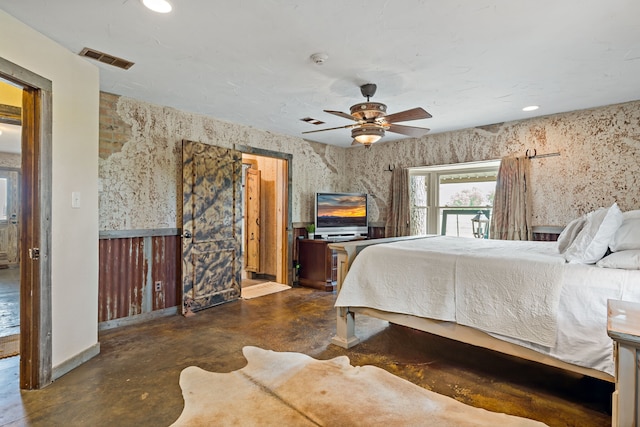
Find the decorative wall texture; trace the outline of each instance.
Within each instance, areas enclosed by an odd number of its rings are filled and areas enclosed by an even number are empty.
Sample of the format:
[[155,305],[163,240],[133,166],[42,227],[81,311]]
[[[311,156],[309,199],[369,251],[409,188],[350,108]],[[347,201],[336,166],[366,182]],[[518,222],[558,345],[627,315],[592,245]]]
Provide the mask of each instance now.
[[439,134],[428,135],[422,138],[379,144],[368,150],[363,148],[349,149],[346,155],[348,167],[343,172],[354,191],[365,191],[373,195],[381,220],[385,218],[390,188],[391,173],[383,171],[390,166],[403,167],[437,165],[497,159],[509,155],[525,155],[526,150],[537,150],[538,154],[560,152],[562,156],[532,159],[533,215],[533,226],[551,225],[562,226],[582,214],[617,201],[622,210],[640,209],[640,179],[637,172],[640,168],[640,101],[622,104]]
[[181,141],[186,139],[227,147],[246,145],[293,155],[292,222],[312,221],[313,194],[317,191],[362,191],[371,194],[370,211],[372,222],[386,219],[391,173],[383,171],[390,166],[403,167],[447,164],[495,159],[508,155],[524,155],[526,150],[540,154],[560,152],[562,156],[532,159],[534,225],[563,225],[581,214],[617,201],[622,210],[640,209],[640,182],[636,174],[640,160],[640,101],[426,136],[422,138],[378,144],[370,148],[342,148],[309,142],[299,138],[279,135],[114,95],[102,93],[101,98],[101,147],[99,164],[100,186],[100,231],[180,227],[180,189]]
[[182,220],[180,215],[181,157],[181,140],[186,139],[231,148],[235,145],[244,145],[293,155],[292,165],[293,171],[292,221],[308,220],[312,219],[313,195],[316,191],[346,191],[346,182],[340,171],[345,170],[344,149],[306,141],[302,139],[274,134],[209,118],[110,94],[101,93],[101,127],[99,170],[100,185],[99,189],[100,231],[127,230],[180,227]]

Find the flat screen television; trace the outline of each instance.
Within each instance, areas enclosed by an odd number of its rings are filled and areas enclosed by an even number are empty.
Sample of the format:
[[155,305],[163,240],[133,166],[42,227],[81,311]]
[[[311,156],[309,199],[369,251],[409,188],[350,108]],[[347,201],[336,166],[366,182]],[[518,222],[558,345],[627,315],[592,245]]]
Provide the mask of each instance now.
[[326,238],[342,236],[348,237],[364,236],[368,235],[367,194],[363,193],[330,193],[318,192],[315,198],[315,234],[322,238]]

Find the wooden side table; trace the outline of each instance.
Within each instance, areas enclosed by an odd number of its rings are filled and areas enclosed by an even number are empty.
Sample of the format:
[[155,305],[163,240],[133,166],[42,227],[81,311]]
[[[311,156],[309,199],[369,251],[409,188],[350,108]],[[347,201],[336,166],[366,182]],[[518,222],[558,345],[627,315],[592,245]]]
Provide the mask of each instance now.
[[612,427],[632,427],[639,426],[638,401],[640,397],[639,367],[640,345],[640,303],[609,299],[608,304],[608,312],[607,333],[614,341],[615,375],[615,391],[612,397]]
[[331,291],[335,290],[336,278],[336,258],[334,253],[328,246],[331,241],[318,239],[314,240],[306,239],[302,239],[298,241],[299,249],[299,253],[298,257],[300,266],[299,275],[299,285],[310,287],[326,291]]

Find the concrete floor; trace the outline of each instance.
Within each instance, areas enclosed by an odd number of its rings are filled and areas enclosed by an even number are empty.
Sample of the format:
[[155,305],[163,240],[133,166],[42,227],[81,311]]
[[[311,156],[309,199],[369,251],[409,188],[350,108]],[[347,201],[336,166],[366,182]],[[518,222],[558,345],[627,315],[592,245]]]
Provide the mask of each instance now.
[[100,334],[101,354],[40,391],[19,391],[18,386],[18,357],[0,360],[0,425],[67,426],[159,426],[172,424],[182,412],[183,402],[178,382],[180,371],[191,364],[210,371],[227,372],[242,368],[246,363],[241,352],[242,346],[251,345],[278,351],[297,351],[323,360],[346,354],[354,365],[372,364],[383,368],[416,384],[475,406],[540,420],[551,426],[610,426],[610,394],[614,387],[610,384],[500,355],[487,351],[365,317],[358,323],[357,334],[367,340],[349,351],[329,344],[334,328],[334,294],[303,288],[294,289],[250,300],[240,300],[199,312],[193,317],[172,316],[138,325],[105,331]]

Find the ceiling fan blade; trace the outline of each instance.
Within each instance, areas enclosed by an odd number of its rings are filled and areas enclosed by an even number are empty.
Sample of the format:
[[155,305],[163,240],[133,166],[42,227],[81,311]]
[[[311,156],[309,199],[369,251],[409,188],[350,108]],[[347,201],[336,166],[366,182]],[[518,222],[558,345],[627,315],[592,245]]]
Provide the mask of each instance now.
[[360,145],[362,144],[357,141],[358,140],[353,139],[351,145],[352,146],[356,145]]
[[427,134],[431,129],[418,127],[401,125],[394,124],[390,124],[388,129],[388,131],[405,135],[412,137],[420,137]]
[[323,129],[308,131],[302,132],[302,134],[306,134],[319,132],[331,130],[341,129],[345,129],[355,127],[359,125],[357,124],[351,124],[349,125],[342,126],[336,127]]
[[400,122],[407,121],[430,118],[433,116],[426,111],[422,107],[417,107],[412,109],[388,115],[383,118],[388,123]]
[[358,119],[347,113],[342,112],[338,111],[330,110],[322,110],[325,112],[331,114],[348,119],[356,121],[358,121]]

